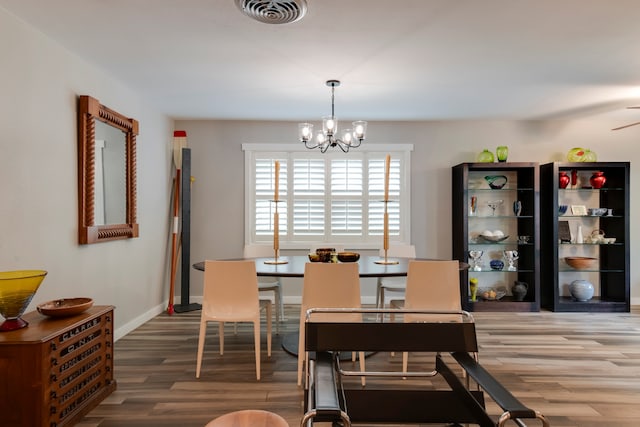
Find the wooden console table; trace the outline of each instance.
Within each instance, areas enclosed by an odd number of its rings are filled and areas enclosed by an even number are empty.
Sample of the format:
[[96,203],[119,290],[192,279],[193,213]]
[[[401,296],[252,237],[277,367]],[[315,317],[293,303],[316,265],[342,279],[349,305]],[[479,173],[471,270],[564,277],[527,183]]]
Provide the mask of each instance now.
[[26,313],[22,318],[30,324],[25,328],[0,334],[0,420],[0,425],[13,426],[56,427],[73,425],[117,388],[113,375],[113,332],[114,327],[113,306],[95,306],[81,314],[63,318],[50,318],[35,312]]

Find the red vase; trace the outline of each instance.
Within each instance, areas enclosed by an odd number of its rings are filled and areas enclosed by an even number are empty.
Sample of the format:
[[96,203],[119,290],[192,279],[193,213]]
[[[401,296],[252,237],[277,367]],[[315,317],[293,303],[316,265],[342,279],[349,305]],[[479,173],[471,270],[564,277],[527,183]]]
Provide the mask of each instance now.
[[599,171],[595,171],[592,175],[590,179],[590,183],[593,188],[598,189],[602,188],[604,185],[606,181],[606,177],[605,177],[603,172]]
[[567,172],[561,171],[559,173],[559,188],[564,189],[567,187],[570,181],[570,177],[567,174]]

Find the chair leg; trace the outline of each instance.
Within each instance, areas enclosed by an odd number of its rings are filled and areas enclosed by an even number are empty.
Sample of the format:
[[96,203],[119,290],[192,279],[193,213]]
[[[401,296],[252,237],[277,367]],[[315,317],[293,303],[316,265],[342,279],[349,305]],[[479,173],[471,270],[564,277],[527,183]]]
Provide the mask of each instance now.
[[[381,286],[380,289],[379,293],[380,297],[379,302],[379,308],[384,309],[385,307],[385,291],[383,286]],[[383,312],[380,316],[380,321],[383,322],[384,322],[384,318],[385,316]]]
[[270,302],[267,306],[266,314],[267,320],[267,351],[268,357],[271,357],[272,337],[272,306]]
[[303,320],[300,323],[299,335],[298,352],[298,364],[297,381],[297,385],[301,387],[302,381],[302,375],[303,365],[306,359],[306,354],[304,349],[305,331],[305,326]]
[[277,293],[277,299],[276,303],[278,304],[277,310],[279,311],[279,321],[280,321],[284,322],[286,319],[285,315],[283,299],[282,293],[282,289],[283,288],[279,287]]
[[224,322],[219,322],[218,326],[219,332],[219,349],[220,355],[224,355]]
[[276,305],[275,311],[276,323],[276,332],[279,336],[280,330],[280,323],[283,319],[283,314],[284,314],[282,306],[282,294],[279,287],[274,290],[275,303]]
[[260,374],[260,316],[258,313],[258,318],[253,320],[254,334],[254,345],[255,355],[256,373],[256,377],[259,381],[261,377]]
[[201,366],[203,357],[203,352],[205,341],[207,322],[205,321],[201,321],[199,335],[197,355],[196,378],[200,377]]
[[[365,372],[365,352],[359,352],[359,356],[360,368],[361,372]],[[363,376],[361,378],[361,383],[363,387],[366,385],[366,378],[367,377]]]

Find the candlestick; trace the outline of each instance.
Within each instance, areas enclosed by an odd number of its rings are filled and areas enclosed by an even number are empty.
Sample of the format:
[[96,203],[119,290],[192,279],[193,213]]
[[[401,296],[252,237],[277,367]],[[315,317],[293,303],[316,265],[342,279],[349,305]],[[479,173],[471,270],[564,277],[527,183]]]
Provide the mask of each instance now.
[[389,222],[388,211],[387,213],[385,208],[384,219],[383,242],[383,248],[386,254],[386,252],[389,248],[389,227],[388,220]]
[[384,198],[385,202],[389,200],[389,186],[390,164],[390,155],[388,155],[387,154],[385,163],[384,194]]
[[273,237],[274,245],[275,257],[277,260],[279,248],[279,213],[275,211],[274,216],[274,239]]
[[278,259],[279,255],[279,215],[277,205],[277,200],[275,206],[275,211],[273,215],[273,227],[274,231],[273,238],[274,260],[265,260],[264,263],[267,264],[287,264],[289,261]]
[[275,186],[274,199],[277,203],[279,199],[279,181],[280,163],[279,161],[275,161],[275,175],[274,180],[275,178],[274,188]]

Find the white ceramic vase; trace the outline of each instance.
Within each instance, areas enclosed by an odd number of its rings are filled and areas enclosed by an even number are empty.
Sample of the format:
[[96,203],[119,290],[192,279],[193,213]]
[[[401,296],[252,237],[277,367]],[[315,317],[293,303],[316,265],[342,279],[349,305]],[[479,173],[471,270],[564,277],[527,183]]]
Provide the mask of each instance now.
[[589,301],[593,297],[594,293],[594,287],[592,283],[586,280],[575,280],[569,285],[569,289],[572,297],[578,301],[583,302]]

